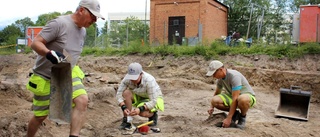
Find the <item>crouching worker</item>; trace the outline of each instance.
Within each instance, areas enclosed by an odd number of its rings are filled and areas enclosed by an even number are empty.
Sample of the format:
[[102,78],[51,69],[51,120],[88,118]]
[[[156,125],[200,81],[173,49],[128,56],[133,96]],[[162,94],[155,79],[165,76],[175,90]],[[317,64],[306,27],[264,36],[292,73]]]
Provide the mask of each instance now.
[[163,96],[161,90],[154,77],[148,73],[142,70],[142,66],[138,63],[134,62],[129,65],[127,74],[121,82],[117,91],[116,98],[123,112],[124,117],[122,122],[119,128],[121,129],[130,128],[131,124],[127,122],[127,116],[133,116],[137,115],[148,118],[149,122],[153,120],[153,124],[148,126],[157,126],[158,113],[157,115],[158,110],[164,111],[164,105]]
[[[223,63],[217,60],[213,60],[210,64],[206,75],[217,79],[217,83],[215,92],[213,97],[211,101],[211,106],[208,112],[211,116],[215,108],[223,111],[227,111],[229,112],[227,116],[223,121],[222,127],[226,128],[230,126],[231,122],[234,122],[238,128],[243,129],[245,128],[246,118],[247,112],[249,108],[254,106],[256,102],[255,95],[253,90],[249,84],[247,80],[241,73],[236,70],[226,69],[223,64]],[[226,92],[222,94],[221,90],[224,88]],[[240,112],[236,109],[238,108],[241,110]],[[239,121],[236,123],[237,119]]]

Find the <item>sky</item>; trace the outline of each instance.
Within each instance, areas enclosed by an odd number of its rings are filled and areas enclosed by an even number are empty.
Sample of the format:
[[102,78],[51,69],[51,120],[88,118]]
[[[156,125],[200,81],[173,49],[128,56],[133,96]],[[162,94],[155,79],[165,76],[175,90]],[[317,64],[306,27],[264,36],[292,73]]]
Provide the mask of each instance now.
[[[0,11],[0,30],[9,25],[13,23],[17,20],[22,19],[29,16],[34,23],[38,19],[38,15],[45,14],[52,12],[58,12],[62,13],[69,11],[73,11],[73,13],[81,0],[9,0],[2,4]],[[147,12],[149,12],[150,6],[150,0],[98,0],[100,3],[100,7],[101,13],[106,19],[106,20],[98,19],[97,22],[99,28],[103,27],[103,26],[108,17],[108,13],[113,12],[145,12],[146,1],[147,3]]]

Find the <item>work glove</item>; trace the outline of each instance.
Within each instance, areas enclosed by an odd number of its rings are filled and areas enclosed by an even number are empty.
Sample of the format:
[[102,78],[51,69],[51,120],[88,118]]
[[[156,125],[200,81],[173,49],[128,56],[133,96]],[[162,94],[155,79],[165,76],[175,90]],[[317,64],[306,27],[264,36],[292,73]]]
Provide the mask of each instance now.
[[61,62],[65,59],[65,57],[62,53],[52,50],[51,50],[46,54],[46,58],[52,62],[53,64],[57,64]]

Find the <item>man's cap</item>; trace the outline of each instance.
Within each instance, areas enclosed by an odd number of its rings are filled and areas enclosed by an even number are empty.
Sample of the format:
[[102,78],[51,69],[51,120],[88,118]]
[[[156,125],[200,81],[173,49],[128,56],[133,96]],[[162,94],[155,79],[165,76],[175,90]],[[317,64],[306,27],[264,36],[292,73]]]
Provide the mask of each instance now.
[[205,75],[207,76],[211,76],[215,73],[217,69],[221,68],[223,65],[223,63],[217,60],[213,60],[209,65],[207,74]]
[[128,71],[125,77],[123,78],[125,79],[136,80],[138,79],[140,74],[141,74],[142,70],[142,66],[138,63],[134,62],[135,63],[131,63],[128,68]]
[[91,13],[97,17],[101,18],[101,19],[105,20],[105,19],[100,13],[100,5],[98,1],[96,0],[81,0],[79,4],[79,5],[88,9]]

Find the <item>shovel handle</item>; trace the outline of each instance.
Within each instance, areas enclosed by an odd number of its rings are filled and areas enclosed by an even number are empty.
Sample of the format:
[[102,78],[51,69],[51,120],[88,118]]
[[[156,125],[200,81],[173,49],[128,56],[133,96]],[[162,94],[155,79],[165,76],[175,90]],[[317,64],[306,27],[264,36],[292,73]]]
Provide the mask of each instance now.
[[295,86],[291,85],[290,88],[290,92],[293,90],[298,90],[300,94],[301,92],[301,86]]
[[148,122],[147,122],[137,126],[137,128],[141,128],[140,127],[148,125],[153,123],[154,121],[153,120]]

